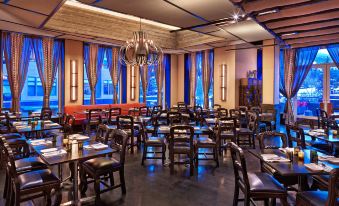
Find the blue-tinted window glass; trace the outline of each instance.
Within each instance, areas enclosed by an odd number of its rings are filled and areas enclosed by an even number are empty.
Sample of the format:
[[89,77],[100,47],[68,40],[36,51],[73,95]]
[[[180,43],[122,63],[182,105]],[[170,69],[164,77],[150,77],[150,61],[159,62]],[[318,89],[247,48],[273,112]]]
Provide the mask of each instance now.
[[[148,66],[148,73],[149,79],[148,88],[145,90],[147,91],[146,96],[146,105],[150,107],[152,107],[156,105],[158,105],[157,98],[157,92],[158,94],[156,79],[156,70],[157,66],[151,65],[152,66]],[[139,92],[140,90],[139,97],[139,102],[143,102],[143,95],[141,78],[140,76]]]

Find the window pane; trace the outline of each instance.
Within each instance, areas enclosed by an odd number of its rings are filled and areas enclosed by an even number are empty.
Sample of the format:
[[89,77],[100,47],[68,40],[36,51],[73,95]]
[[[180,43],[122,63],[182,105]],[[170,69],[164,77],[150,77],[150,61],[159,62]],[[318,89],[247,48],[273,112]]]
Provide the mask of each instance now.
[[202,69],[202,52],[200,52],[196,54],[196,68],[197,72],[196,81],[196,105],[198,105],[203,106],[204,100],[203,92]]
[[[156,105],[158,105],[157,98],[157,92],[158,94],[156,79],[156,68],[158,68],[154,65],[150,65],[152,66],[148,66],[148,69],[149,81],[146,96],[146,105],[150,107],[152,107]],[[143,102],[143,93],[142,88],[141,75],[140,77],[140,90],[139,88],[140,93],[139,98],[139,102]]]
[[333,107],[337,113],[338,109],[339,110],[339,75],[339,70],[337,67],[333,66],[331,67],[330,68],[330,102],[332,103]]
[[319,49],[319,50],[315,59],[313,63],[314,64],[320,64],[333,63],[333,61],[330,56],[327,50],[328,49]]
[[5,108],[10,108],[11,106],[11,101],[12,97],[11,96],[11,92],[8,79],[6,67],[4,56],[3,54],[3,61],[2,59],[3,68],[2,66],[3,72],[3,77],[2,75],[3,85],[3,103],[2,107]]
[[297,114],[300,115],[312,116],[316,116],[316,109],[319,108],[320,102],[322,102],[323,96],[323,80],[324,72],[322,68],[319,68],[315,67],[310,70],[297,95],[297,106],[298,104],[297,110]]
[[109,70],[108,65],[106,54],[106,52],[105,51],[104,57],[103,64],[101,72],[101,76],[102,77],[98,78],[98,81],[96,89],[96,95],[97,99],[96,100],[97,104],[112,104],[113,102],[113,86]]

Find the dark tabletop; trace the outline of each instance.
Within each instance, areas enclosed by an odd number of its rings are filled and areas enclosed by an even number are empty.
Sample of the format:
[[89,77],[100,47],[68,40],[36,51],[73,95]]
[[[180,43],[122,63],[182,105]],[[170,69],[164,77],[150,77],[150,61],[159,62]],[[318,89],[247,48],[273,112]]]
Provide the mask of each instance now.
[[310,137],[315,138],[326,141],[326,142],[335,143],[339,143],[339,134],[335,135],[333,133],[331,129],[328,134],[322,135],[315,135],[311,133],[312,134],[308,133],[312,130],[304,130],[305,134],[305,135],[312,136]]
[[[281,175],[284,176],[296,176],[311,175],[324,174],[328,173],[326,171],[320,172],[313,171],[306,168],[304,164],[306,164],[311,163],[310,156],[310,154],[311,150],[305,149],[304,152],[304,160],[299,160],[297,156],[294,156],[292,162],[270,162],[264,161],[264,160],[261,155],[262,154],[275,154],[279,156],[286,157],[286,154],[281,151],[278,149],[266,149],[262,150],[258,149],[250,149],[249,152],[274,169]],[[327,166],[328,166],[332,168],[338,168],[339,166],[338,164],[332,164],[326,161],[321,161],[321,163],[323,163]],[[320,152],[317,152],[318,156],[322,156],[326,154],[324,154]]]
[[25,128],[18,129],[13,125],[13,121],[10,122],[12,126],[16,129],[18,133],[25,133],[29,132],[44,131],[57,129],[61,129],[62,127],[61,125],[49,126],[45,123],[46,124],[42,125],[42,121],[40,120],[39,119],[37,125]]
[[[86,149],[84,148],[81,150],[78,149],[73,151],[67,151],[67,154],[58,155],[58,156],[47,157],[43,156],[41,150],[49,148],[64,148],[62,145],[62,137],[61,136],[57,138],[57,141],[50,144],[33,146],[28,142],[33,150],[38,153],[41,158],[50,166],[69,162],[78,161],[82,161],[100,156],[103,156],[116,152],[116,151],[109,147],[105,149],[96,150],[94,149]],[[85,145],[96,143],[97,142],[91,141],[85,141],[84,144]]]

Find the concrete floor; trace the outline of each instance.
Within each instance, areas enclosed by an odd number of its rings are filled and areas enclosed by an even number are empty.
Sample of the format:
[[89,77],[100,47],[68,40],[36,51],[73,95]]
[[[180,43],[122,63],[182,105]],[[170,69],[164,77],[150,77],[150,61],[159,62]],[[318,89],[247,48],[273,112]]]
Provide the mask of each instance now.
[[[101,201],[99,205],[107,205],[146,206],[150,205],[159,206],[165,206],[169,205],[173,206],[192,205],[196,206],[211,205],[219,206],[232,205],[233,200],[234,180],[233,167],[229,151],[219,158],[220,167],[216,169],[214,161],[200,161],[198,168],[195,168],[195,176],[189,177],[189,168],[184,165],[175,166],[175,175],[170,175],[169,167],[163,166],[160,160],[145,160],[145,166],[141,166],[142,150],[138,150],[133,154],[127,153],[125,167],[125,177],[127,190],[127,194],[123,196],[120,189],[107,192],[101,195]],[[246,153],[248,171],[259,171],[260,163],[253,155]],[[2,197],[4,180],[4,170],[0,170],[0,205],[4,205],[5,201]],[[65,188],[63,191],[63,197],[62,202],[67,202],[71,195],[70,189]],[[44,200],[42,198],[35,201],[23,203],[22,205],[44,205]],[[90,196],[94,195],[93,184],[91,184],[88,189],[86,195]],[[64,164],[64,176],[68,175],[68,164]],[[114,176],[117,183],[119,180],[118,176]],[[56,168],[51,168],[56,172]],[[243,205],[241,202],[239,205]],[[258,205],[262,205],[260,202]]]

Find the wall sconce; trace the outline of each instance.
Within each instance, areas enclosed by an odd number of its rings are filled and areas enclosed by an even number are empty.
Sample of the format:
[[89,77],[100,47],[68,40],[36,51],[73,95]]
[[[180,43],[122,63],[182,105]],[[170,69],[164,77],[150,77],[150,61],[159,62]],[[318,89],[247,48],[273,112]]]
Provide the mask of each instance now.
[[78,64],[77,60],[71,60],[70,63],[71,68],[70,71],[71,71],[70,76],[70,101],[75,102],[73,101],[77,101],[78,97]]
[[221,77],[220,75],[221,79],[221,99],[222,101],[226,101],[227,95],[227,66],[226,64],[222,64],[221,67]]
[[135,67],[133,66],[131,66],[130,83],[130,87],[131,95],[130,93],[130,98],[133,102],[135,99],[135,94],[136,84],[136,80],[135,82],[136,78]]

